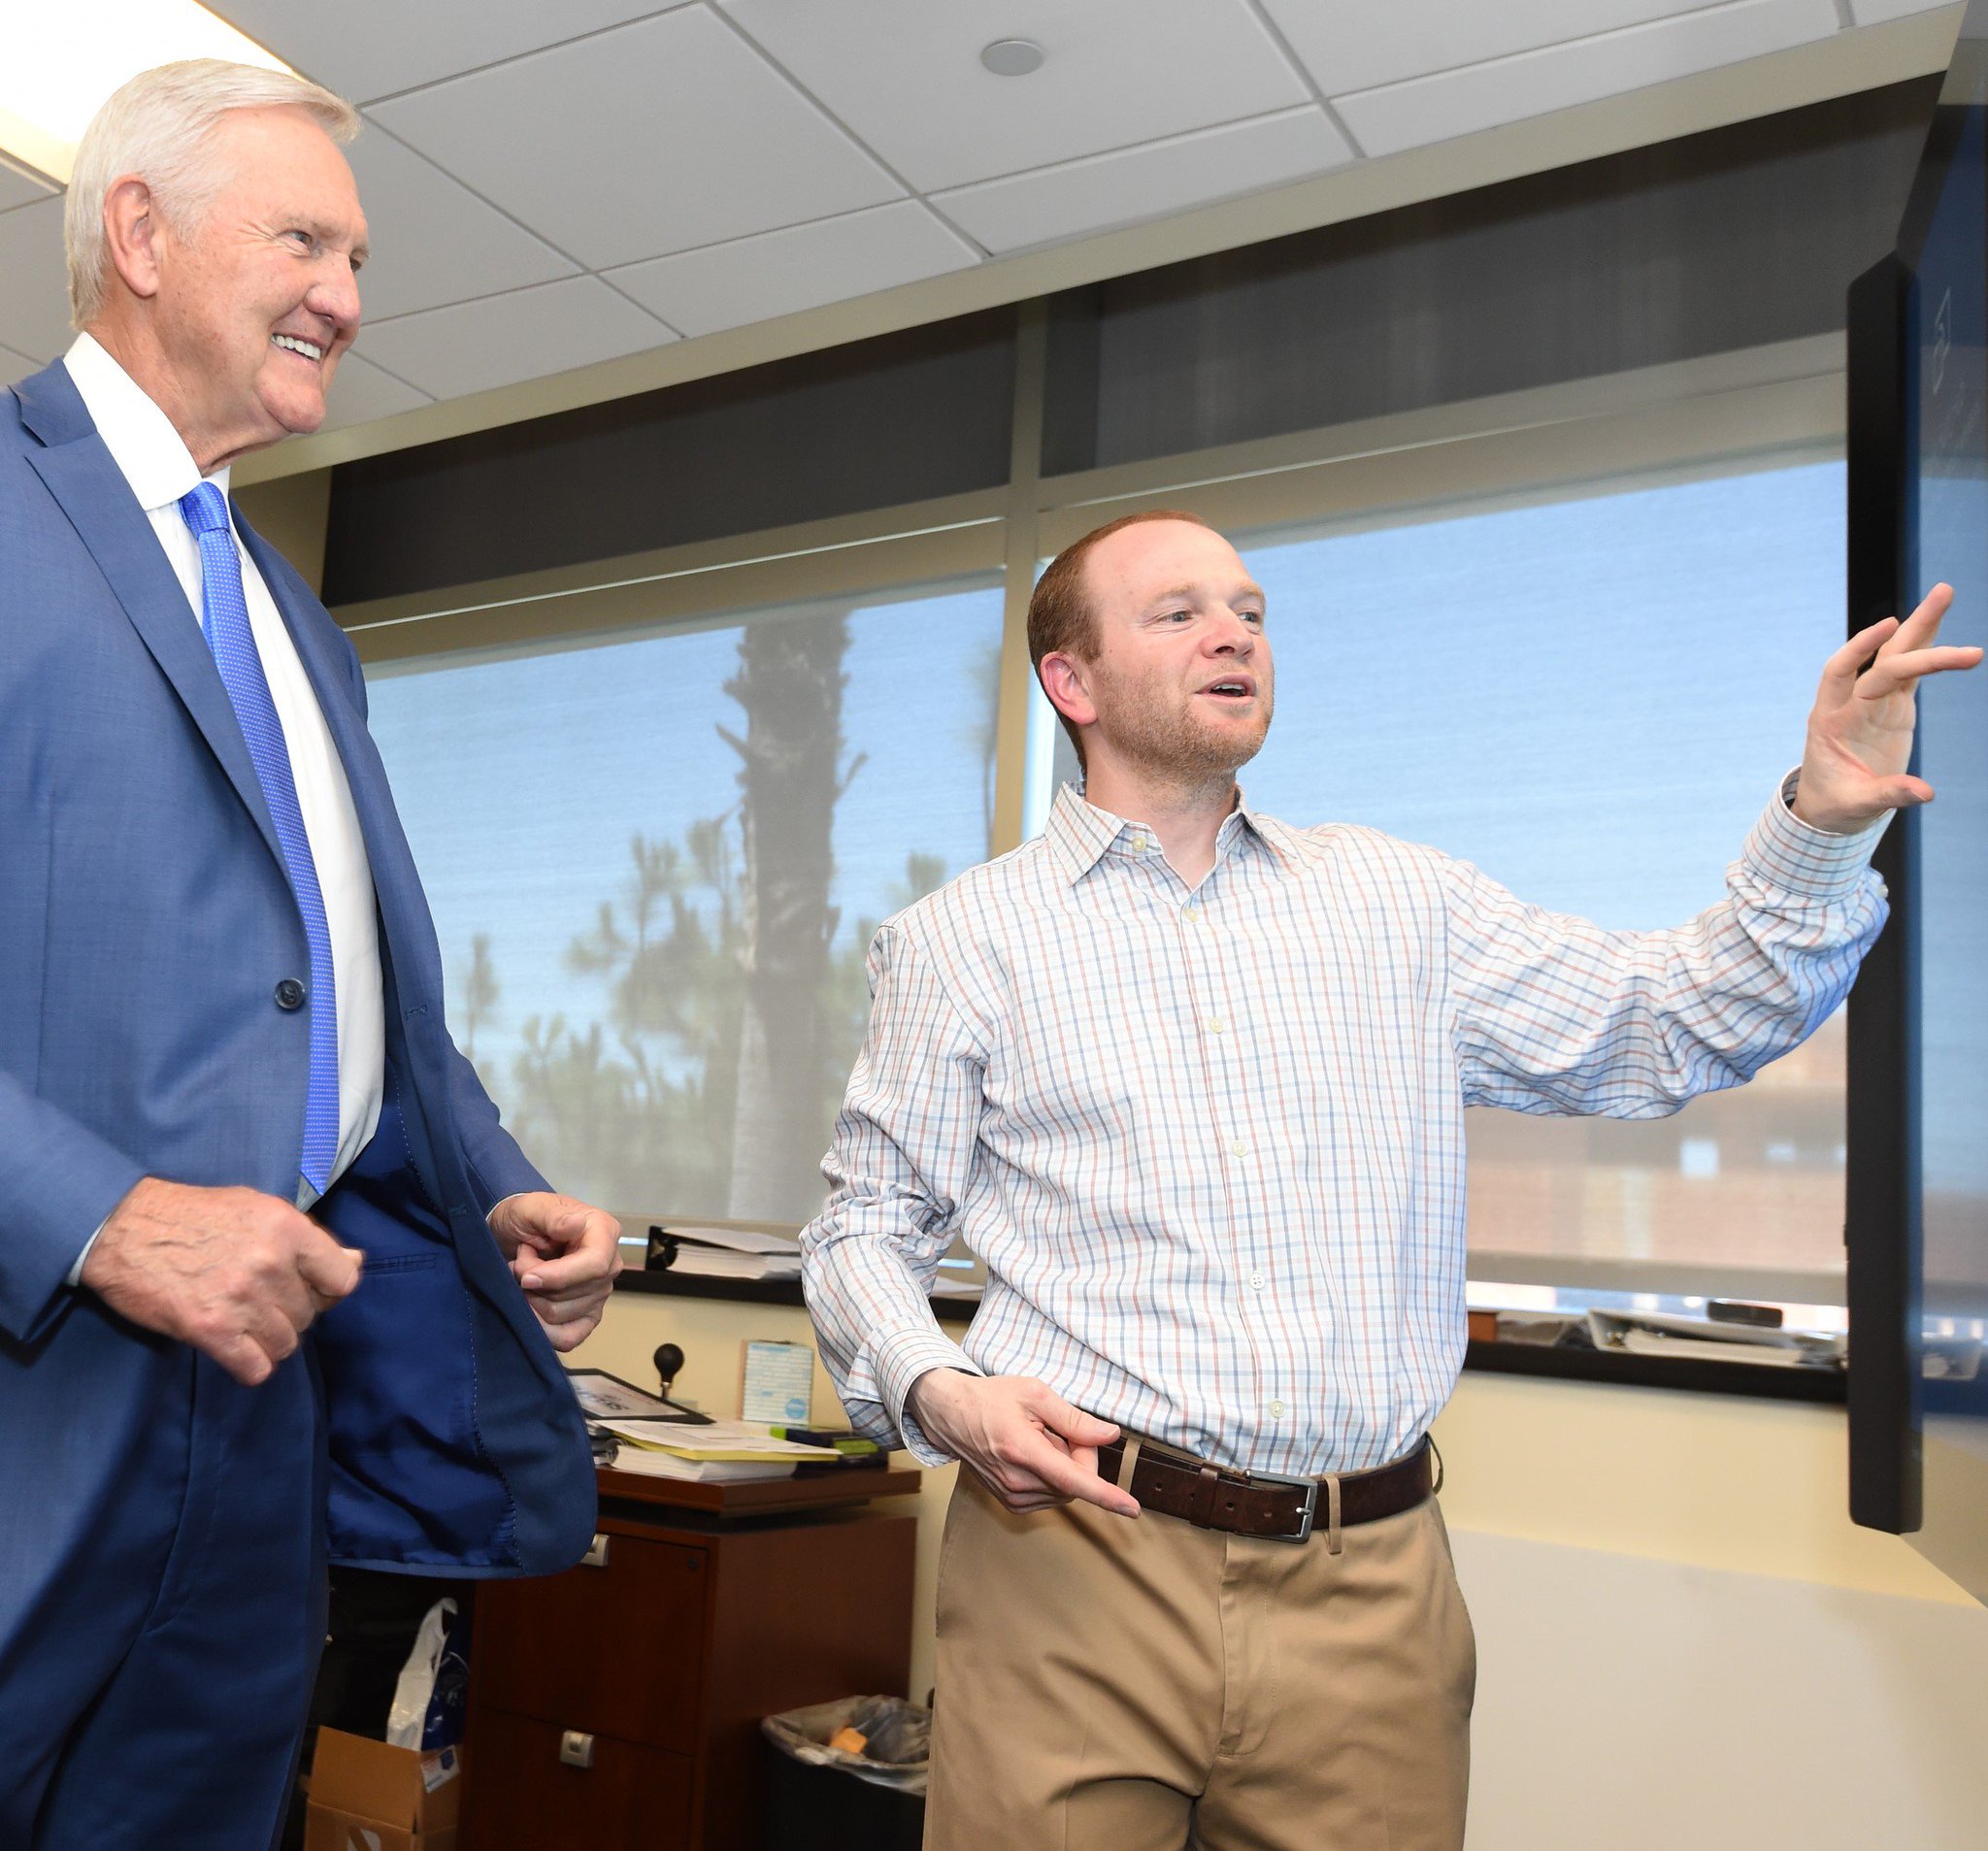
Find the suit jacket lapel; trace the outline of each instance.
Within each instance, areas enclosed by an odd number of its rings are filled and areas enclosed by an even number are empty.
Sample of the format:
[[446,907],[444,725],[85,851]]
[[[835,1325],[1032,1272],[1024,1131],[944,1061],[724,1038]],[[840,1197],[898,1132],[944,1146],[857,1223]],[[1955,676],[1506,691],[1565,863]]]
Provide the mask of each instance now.
[[27,426],[49,447],[29,453],[29,461],[62,509],[253,818],[279,866],[282,866],[280,842],[242,733],[204,636],[153,529],[91,422],[66,371],[59,362],[16,386]]

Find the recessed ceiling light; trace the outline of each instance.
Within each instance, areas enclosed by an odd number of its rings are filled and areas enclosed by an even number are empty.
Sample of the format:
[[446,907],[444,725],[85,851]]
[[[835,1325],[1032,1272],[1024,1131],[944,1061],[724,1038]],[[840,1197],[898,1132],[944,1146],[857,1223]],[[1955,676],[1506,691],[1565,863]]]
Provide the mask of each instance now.
[[1005,77],[1019,77],[1031,74],[1041,67],[1046,56],[1042,46],[1032,40],[1013,38],[995,41],[986,46],[979,54],[981,63],[990,73]]
[[22,8],[9,20],[7,54],[0,61],[0,149],[62,185],[69,181],[77,143],[99,106],[128,79],[155,65],[184,59],[214,57],[274,69],[288,69],[282,62],[193,0],[93,0],[86,6],[49,4]]

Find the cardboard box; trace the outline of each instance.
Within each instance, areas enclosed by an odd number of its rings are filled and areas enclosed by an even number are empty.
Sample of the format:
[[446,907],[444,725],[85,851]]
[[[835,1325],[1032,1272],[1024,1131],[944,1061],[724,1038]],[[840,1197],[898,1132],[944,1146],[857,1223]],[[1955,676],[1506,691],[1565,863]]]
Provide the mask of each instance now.
[[322,1727],[318,1732],[310,1783],[304,1851],[454,1851],[462,1790],[460,1750],[451,1748],[425,1754]]

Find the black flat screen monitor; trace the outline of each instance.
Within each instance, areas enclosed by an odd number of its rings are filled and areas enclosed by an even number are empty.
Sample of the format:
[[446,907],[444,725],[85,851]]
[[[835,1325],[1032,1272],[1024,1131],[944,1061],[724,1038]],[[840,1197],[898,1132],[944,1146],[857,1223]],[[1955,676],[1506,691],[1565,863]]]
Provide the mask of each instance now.
[[[1988,668],[1928,683],[1920,695],[1915,769],[1936,788],[1936,803],[1898,817],[1880,853],[1894,913],[1851,1001],[1847,1225],[1850,1310],[1851,1506],[1858,1522],[1902,1533],[1979,1600],[1988,1601],[1988,1368],[1979,1339],[1988,1328]],[[1850,292],[1850,627],[1909,608],[1940,578],[1957,587],[1947,641],[1988,641],[1988,0],[1971,0],[1893,255]]]

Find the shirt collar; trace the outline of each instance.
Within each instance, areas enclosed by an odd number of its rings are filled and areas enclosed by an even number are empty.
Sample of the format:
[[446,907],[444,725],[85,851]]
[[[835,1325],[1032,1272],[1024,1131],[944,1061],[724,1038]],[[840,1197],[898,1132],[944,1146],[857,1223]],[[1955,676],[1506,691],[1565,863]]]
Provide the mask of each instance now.
[[[1136,859],[1163,854],[1157,835],[1147,825],[1116,816],[1088,802],[1075,782],[1062,785],[1052,806],[1044,832],[1045,843],[1074,886],[1110,853]],[[1244,836],[1261,841],[1280,863],[1286,858],[1266,828],[1271,819],[1257,817],[1240,789],[1236,806],[1219,827],[1216,845],[1217,865]]]
[[[104,444],[142,508],[149,513],[176,505],[203,479],[194,458],[163,411],[91,335],[81,334],[64,357],[64,364]],[[223,466],[207,477],[227,499],[231,467]]]

